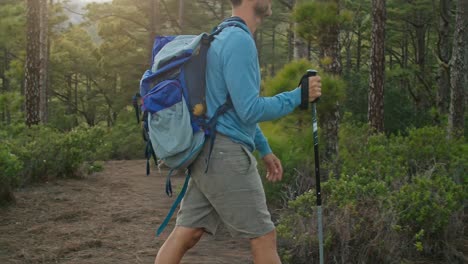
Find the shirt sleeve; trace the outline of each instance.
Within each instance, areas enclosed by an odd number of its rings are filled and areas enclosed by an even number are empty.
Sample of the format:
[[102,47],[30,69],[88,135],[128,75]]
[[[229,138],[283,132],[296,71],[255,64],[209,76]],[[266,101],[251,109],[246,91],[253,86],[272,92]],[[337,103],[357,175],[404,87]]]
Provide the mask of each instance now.
[[257,123],[256,130],[254,140],[255,146],[258,151],[259,151],[262,158],[268,154],[272,153],[272,151],[269,145],[267,140],[258,124]]
[[254,43],[250,36],[242,32],[232,32],[231,36],[224,47],[223,58],[223,72],[228,90],[236,112],[242,121],[248,124],[255,124],[260,122],[273,120],[291,113],[301,102],[301,91],[299,87],[289,92],[284,92],[272,97],[259,97],[260,83],[260,73],[258,63],[257,51]]

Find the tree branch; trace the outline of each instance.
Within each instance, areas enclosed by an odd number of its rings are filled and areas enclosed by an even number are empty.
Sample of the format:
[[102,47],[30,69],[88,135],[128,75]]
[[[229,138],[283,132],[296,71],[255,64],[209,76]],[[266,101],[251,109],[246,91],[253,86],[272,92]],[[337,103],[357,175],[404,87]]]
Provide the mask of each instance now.
[[175,33],[178,34],[182,31],[182,29],[180,25],[178,20],[170,15],[171,13],[168,8],[166,2],[164,0],[160,0],[160,4],[161,2],[166,12],[166,14],[171,22],[172,23],[174,23],[179,30]]
[[129,21],[144,28],[148,31],[149,31],[148,26],[149,25],[145,25],[135,20],[134,19],[119,15],[113,14],[109,14],[107,15],[103,15],[105,16],[98,17],[94,19],[89,19],[92,21],[97,21],[103,19],[109,18],[110,17],[114,17]]
[[293,4],[291,0],[279,0],[279,2],[285,6],[290,10],[294,9],[293,8]]
[[208,1],[204,1],[200,0],[198,2],[203,4],[208,7],[208,9],[212,12],[214,16],[217,20],[221,20],[223,18],[220,18],[218,14],[216,9],[211,5],[210,5]]

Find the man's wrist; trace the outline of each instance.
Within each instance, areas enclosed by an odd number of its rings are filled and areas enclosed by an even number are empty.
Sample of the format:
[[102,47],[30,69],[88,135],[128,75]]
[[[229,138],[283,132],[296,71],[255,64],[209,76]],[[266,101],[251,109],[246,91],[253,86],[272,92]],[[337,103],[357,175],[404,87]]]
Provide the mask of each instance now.
[[273,153],[270,147],[268,146],[266,151],[263,151],[265,152],[259,150],[260,154],[260,155],[262,159],[266,156]]

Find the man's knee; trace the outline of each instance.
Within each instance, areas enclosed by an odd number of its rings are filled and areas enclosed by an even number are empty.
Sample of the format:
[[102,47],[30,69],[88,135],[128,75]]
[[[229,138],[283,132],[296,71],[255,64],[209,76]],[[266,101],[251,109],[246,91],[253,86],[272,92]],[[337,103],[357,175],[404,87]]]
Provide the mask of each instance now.
[[189,245],[189,249],[195,246],[204,234],[204,230],[202,229],[197,229],[192,233],[191,240],[191,241]]
[[185,246],[187,250],[190,249],[196,245],[199,240],[200,240],[204,233],[204,230],[200,228],[195,229],[191,228],[181,227],[177,227],[177,232],[179,237],[183,237],[183,239]]

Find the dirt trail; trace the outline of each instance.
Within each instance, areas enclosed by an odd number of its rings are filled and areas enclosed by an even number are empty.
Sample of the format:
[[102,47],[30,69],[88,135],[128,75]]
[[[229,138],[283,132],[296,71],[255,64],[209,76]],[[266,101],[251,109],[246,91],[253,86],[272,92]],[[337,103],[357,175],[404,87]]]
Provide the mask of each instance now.
[[[90,176],[83,180],[62,180],[24,189],[16,193],[17,204],[6,209],[0,209],[0,264],[32,263],[102,264],[111,263],[153,263],[155,255],[174,225],[174,217],[161,238],[155,238],[154,231],[165,216],[174,198],[168,198],[164,192],[166,172],[159,173],[154,169],[150,177],[145,176],[145,161],[111,161],[106,163],[104,171]],[[217,237],[205,236],[199,244],[187,254],[181,263],[194,264],[222,264],[251,263],[248,241],[231,239],[226,233]],[[175,176],[173,182],[175,190],[180,189],[184,176]]]

